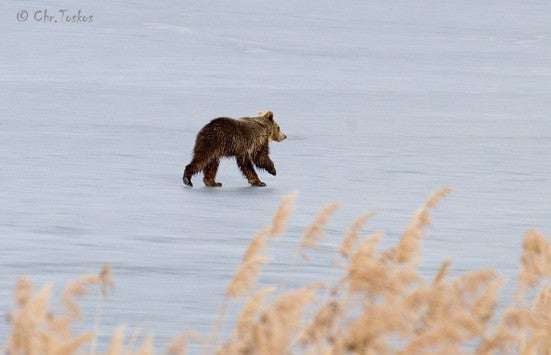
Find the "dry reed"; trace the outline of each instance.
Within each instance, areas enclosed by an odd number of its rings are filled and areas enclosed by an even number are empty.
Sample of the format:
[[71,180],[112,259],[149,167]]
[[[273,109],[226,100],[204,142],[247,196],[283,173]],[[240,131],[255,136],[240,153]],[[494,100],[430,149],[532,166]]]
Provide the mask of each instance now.
[[283,197],[283,198],[277,210],[272,219],[272,224],[269,229],[269,234],[273,237],[279,236],[285,232],[285,224],[293,211],[294,203],[298,194],[297,193],[293,193]]
[[262,266],[266,259],[262,254],[266,244],[266,238],[270,235],[268,231],[264,230],[255,235],[248,247],[237,270],[235,275],[230,282],[225,293],[227,297],[237,297],[245,294],[253,287]]
[[345,235],[341,244],[340,249],[340,254],[344,257],[348,258],[351,254],[356,245],[359,238],[359,235],[364,227],[368,219],[374,216],[374,213],[366,213],[361,215],[355,220],[350,228]]
[[306,228],[305,232],[304,232],[300,241],[300,247],[307,247],[311,248],[315,246],[319,240],[323,237],[323,230],[329,219],[338,207],[337,203],[330,203],[323,207],[322,209],[315,218],[312,224]]
[[[442,189],[431,195],[414,216],[396,246],[387,250],[378,251],[378,243],[383,236],[381,231],[366,237],[359,236],[370,214],[364,214],[357,218],[345,235],[338,251],[347,263],[342,268],[342,276],[329,287],[308,286],[278,292],[275,288],[255,289],[270,238],[283,234],[296,194],[284,198],[270,225],[254,236],[226,290],[225,303],[244,296],[242,308],[227,339],[212,345],[220,355],[247,354],[269,355],[276,354],[448,354],[551,354],[551,289],[542,282],[551,275],[551,245],[538,231],[530,231],[525,234],[518,281],[519,289],[516,300],[496,318],[497,303],[502,281],[492,270],[470,271],[454,278],[448,276],[452,262],[445,261],[431,279],[420,277],[417,267],[421,254],[420,247],[423,235],[430,223],[430,212],[450,190]],[[81,277],[66,287],[61,300],[65,311],[55,315],[48,306],[52,287],[46,286],[36,291],[28,278],[20,278],[15,289],[15,310],[9,315],[10,331],[5,351],[11,355],[60,355],[81,354],[87,351],[94,336],[91,331],[76,335],[71,329],[81,314],[76,300],[85,294],[93,284],[105,292],[111,285],[110,268],[104,268],[99,274]],[[126,338],[124,328],[116,328],[104,354],[154,354],[151,337],[144,337],[136,344],[136,337]],[[324,207],[304,233],[299,243],[300,248],[315,246],[337,205],[331,204]],[[176,338],[166,351],[170,354],[185,354],[189,342],[198,338],[187,333]]]

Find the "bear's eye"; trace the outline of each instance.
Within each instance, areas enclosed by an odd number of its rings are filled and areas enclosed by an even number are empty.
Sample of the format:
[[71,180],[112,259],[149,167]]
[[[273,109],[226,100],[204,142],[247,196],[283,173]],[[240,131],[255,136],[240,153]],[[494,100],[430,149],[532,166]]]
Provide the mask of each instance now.
[[280,127],[278,125],[278,133],[280,131]]

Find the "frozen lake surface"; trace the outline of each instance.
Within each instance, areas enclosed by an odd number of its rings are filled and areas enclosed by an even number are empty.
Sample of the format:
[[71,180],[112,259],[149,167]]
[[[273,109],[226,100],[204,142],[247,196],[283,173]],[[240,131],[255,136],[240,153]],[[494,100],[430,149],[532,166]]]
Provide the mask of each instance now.
[[[516,275],[523,232],[533,227],[551,235],[551,1],[421,2],[368,1],[346,4],[327,1],[272,3],[237,1],[219,3],[174,1],[25,1],[7,0],[0,3],[0,236],[0,311],[9,311],[13,286],[21,273],[40,283],[50,281],[59,286],[79,274],[97,271],[104,262],[112,264],[117,288],[104,304],[100,329],[107,335],[120,323],[147,330],[162,344],[182,330],[208,331],[222,298],[224,289],[254,231],[269,223],[280,198],[292,191],[300,192],[288,235],[272,245],[272,261],[261,281],[286,287],[324,278],[332,271],[333,251],[341,239],[341,232],[363,211],[378,211],[366,231],[386,230],[383,246],[395,244],[417,206],[434,189],[447,184],[455,190],[434,212],[434,225],[424,243],[423,273],[431,274],[445,258],[452,259],[454,272],[489,267],[512,279]],[[195,133],[213,117],[224,116],[238,117],[269,109],[274,112],[289,140],[271,145],[278,177],[260,173],[268,188],[249,188],[232,161],[223,161],[218,174],[224,188],[212,191],[202,187],[201,176],[195,176],[195,189],[183,188],[180,174],[189,160]],[[337,201],[342,205],[330,223],[320,250],[307,263],[297,255],[297,239],[323,203]],[[31,13],[45,7],[52,16],[61,8],[93,15],[92,24],[18,22],[15,14],[24,9]],[[0,341],[4,342],[8,325],[0,322]],[[90,302],[87,311],[93,315],[96,303]]]

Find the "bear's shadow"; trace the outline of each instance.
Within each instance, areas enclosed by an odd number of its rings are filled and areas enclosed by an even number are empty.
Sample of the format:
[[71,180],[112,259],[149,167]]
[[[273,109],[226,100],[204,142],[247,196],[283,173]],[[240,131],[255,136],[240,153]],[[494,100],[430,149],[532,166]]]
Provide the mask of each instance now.
[[254,194],[269,194],[273,193],[277,191],[277,189],[269,186],[261,187],[245,186],[223,187],[207,187],[203,186],[199,187],[190,187],[182,186],[182,190],[183,189],[188,192],[208,194],[216,194],[221,193],[233,195],[232,194],[242,195],[247,194]]

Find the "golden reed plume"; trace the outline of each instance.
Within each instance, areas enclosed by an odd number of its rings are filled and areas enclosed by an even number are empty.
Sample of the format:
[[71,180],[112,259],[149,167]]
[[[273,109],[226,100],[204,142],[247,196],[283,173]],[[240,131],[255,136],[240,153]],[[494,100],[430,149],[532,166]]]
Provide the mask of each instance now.
[[300,243],[300,247],[306,247],[313,248],[317,243],[323,236],[323,230],[325,226],[331,217],[338,207],[337,203],[330,203],[323,207],[316,217],[311,225],[307,227],[301,238]]

